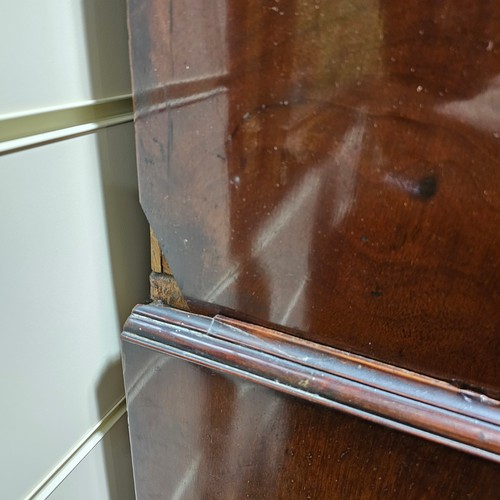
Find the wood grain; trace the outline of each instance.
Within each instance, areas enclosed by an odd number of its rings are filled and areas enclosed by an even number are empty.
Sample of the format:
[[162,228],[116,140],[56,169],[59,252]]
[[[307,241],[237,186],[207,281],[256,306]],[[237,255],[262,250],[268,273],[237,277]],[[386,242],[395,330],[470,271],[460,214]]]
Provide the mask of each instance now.
[[159,273],[163,272],[163,266],[162,259],[163,257],[160,246],[151,228],[150,230],[150,239],[151,261],[151,268],[152,272]]
[[161,250],[159,243],[151,229],[150,231],[151,265],[152,271],[150,275],[150,297],[153,302],[159,303],[184,310],[188,310],[189,308],[185,299],[174,277],[166,259]]

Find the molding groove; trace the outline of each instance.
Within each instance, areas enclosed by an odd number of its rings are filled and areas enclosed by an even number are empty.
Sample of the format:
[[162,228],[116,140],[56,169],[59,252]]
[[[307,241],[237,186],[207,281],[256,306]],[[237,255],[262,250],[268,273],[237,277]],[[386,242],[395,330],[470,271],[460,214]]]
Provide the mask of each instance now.
[[500,463],[500,402],[481,394],[456,387],[448,383],[394,366],[311,342],[276,331],[217,315],[212,318],[157,305],[136,306],[126,323],[122,335],[123,341],[139,345],[227,374],[243,378],[288,394],[313,402],[494,461]]

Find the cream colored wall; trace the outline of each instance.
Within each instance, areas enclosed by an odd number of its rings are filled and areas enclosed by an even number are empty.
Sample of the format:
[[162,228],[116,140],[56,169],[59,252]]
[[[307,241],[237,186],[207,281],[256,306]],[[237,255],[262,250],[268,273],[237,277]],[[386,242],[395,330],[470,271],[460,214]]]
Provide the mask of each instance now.
[[[1,498],[116,499],[134,498],[120,360],[119,335],[122,324],[134,304],[148,297],[148,228],[138,202],[127,46],[125,0],[21,0],[4,4],[0,18],[0,59],[2,66],[0,81],[0,326],[0,393],[2,397],[0,420],[0,442]],[[117,105],[106,108],[105,114],[97,112],[103,99],[117,98]]]

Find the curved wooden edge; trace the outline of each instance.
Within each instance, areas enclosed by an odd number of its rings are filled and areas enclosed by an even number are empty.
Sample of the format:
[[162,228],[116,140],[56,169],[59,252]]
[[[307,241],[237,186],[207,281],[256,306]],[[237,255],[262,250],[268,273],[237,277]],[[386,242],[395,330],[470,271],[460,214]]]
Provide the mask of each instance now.
[[329,407],[500,463],[500,402],[469,390],[463,390],[445,382],[380,362],[304,340],[276,331],[217,315],[213,317],[198,315],[158,305],[142,305],[135,308],[126,323],[122,335],[123,341],[143,346],[220,372],[249,380],[288,394]]

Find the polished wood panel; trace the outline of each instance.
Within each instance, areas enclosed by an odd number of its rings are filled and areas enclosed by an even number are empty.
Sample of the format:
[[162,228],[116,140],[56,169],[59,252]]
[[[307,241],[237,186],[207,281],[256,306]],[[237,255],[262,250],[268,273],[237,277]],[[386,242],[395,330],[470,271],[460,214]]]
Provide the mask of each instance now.
[[[196,350],[189,360],[189,347],[173,349],[172,340],[159,334],[167,332],[165,326],[158,327],[153,340],[154,320],[138,334],[131,331],[122,336],[125,376],[136,489],[141,499],[173,498],[228,499],[334,499],[393,498],[402,500],[428,498],[457,498],[496,499],[500,490],[500,465],[409,434],[390,429],[325,406],[318,398],[316,404],[306,399],[307,387],[287,395],[287,384],[270,385],[253,377],[251,372],[234,366],[230,358],[244,353],[235,346],[235,354],[220,355],[218,367],[209,346],[217,346],[220,339],[195,330],[191,331],[192,341],[199,340]],[[186,316],[183,320],[171,325],[171,333],[182,331]],[[187,322],[203,329],[204,318],[194,317]]]
[[141,196],[143,207],[182,290],[194,310],[210,309],[291,332],[299,336],[431,375],[499,398],[500,394],[500,274],[499,270],[500,100],[500,12],[496,1],[376,1],[372,0],[264,1],[130,0],[131,45]]

